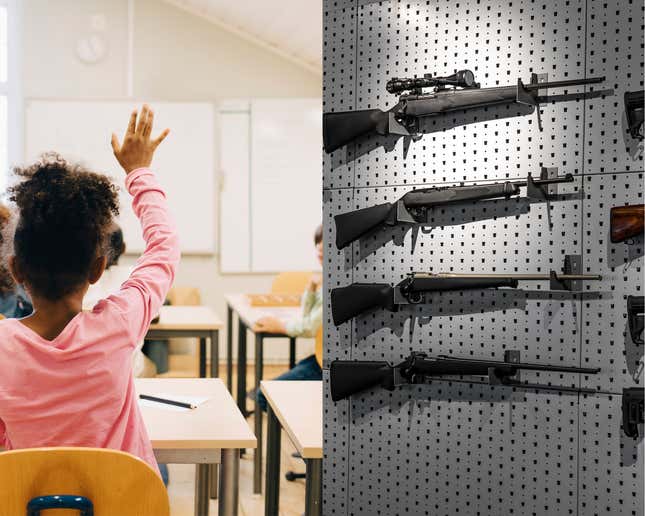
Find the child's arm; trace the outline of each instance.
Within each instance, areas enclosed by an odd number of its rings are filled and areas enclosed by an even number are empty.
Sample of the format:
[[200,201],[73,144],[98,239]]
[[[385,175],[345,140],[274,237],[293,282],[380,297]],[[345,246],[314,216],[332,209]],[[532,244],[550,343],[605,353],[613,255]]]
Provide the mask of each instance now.
[[135,344],[139,343],[145,335],[151,320],[156,316],[173,281],[180,254],[177,232],[169,213],[165,195],[149,168],[155,149],[168,133],[167,129],[157,140],[150,140],[150,134],[152,129],[153,113],[148,107],[144,106],[137,126],[137,113],[133,112],[123,144],[119,145],[117,138],[113,135],[112,145],[115,155],[127,174],[126,181],[126,188],[133,197],[132,203],[134,212],[141,222],[146,247],[129,278],[122,286],[119,292],[107,298],[107,302],[116,307],[121,313],[126,321]]

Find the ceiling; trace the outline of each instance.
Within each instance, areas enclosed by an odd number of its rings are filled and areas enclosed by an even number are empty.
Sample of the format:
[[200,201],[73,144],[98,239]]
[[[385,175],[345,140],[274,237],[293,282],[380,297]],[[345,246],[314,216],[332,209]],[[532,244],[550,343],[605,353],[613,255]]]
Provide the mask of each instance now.
[[278,2],[263,0],[165,0],[169,3],[210,21],[220,27],[236,34],[284,57],[322,76],[322,0],[282,0]]

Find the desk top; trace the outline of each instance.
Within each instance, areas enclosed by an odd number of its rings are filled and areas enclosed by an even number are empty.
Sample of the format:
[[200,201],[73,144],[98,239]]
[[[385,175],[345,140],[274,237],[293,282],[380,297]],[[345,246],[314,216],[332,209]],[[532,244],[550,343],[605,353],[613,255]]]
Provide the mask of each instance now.
[[230,308],[237,313],[239,317],[250,330],[257,320],[265,316],[273,316],[284,321],[300,316],[302,309],[298,306],[283,307],[251,306],[246,294],[233,294],[231,295],[226,295],[225,299]]
[[160,395],[183,395],[208,397],[209,399],[195,409],[183,411],[173,411],[163,407],[155,408],[147,406],[141,407],[143,418],[154,449],[211,449],[256,448],[258,442],[221,379],[169,379],[135,379],[137,394]]
[[298,451],[304,459],[317,459],[323,457],[322,386],[322,381],[261,381],[261,388],[276,416],[287,433]]
[[209,306],[162,306],[159,315],[159,322],[150,325],[150,330],[218,330],[222,328],[223,324],[214,311]]

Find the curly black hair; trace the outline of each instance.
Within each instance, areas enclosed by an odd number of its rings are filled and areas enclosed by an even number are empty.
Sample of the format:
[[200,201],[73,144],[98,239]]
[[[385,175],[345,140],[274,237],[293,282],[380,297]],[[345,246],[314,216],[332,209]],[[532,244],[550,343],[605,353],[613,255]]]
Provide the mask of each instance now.
[[39,161],[28,167],[14,169],[14,174],[23,180],[9,189],[10,198],[18,207],[19,217],[14,237],[14,253],[17,266],[25,278],[26,287],[34,294],[50,300],[57,300],[76,290],[87,280],[93,260],[105,252],[107,232],[113,219],[119,213],[118,189],[107,176],[89,171],[79,164],[71,164],[55,153],[43,154]]

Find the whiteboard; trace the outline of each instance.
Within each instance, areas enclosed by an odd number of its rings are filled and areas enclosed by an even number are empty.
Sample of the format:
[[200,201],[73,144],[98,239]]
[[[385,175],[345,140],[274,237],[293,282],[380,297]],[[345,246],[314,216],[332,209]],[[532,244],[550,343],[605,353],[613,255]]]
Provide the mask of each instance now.
[[[214,203],[216,191],[214,148],[215,143],[214,124],[214,105],[207,103],[152,102],[151,106],[155,112],[154,136],[167,126],[172,132],[156,151],[152,167],[166,193],[171,211],[178,227],[182,251],[186,253],[209,254],[215,251],[215,210]],[[139,101],[78,101],[30,99],[26,103],[25,158],[27,162],[35,160],[44,151],[55,150],[69,160],[80,161],[93,171],[107,173],[120,187],[121,205],[119,223],[123,229],[128,253],[139,253],[145,250],[140,225],[132,211],[131,200],[124,187],[125,175],[113,155],[110,143],[111,133],[116,132],[121,141],[131,110],[142,105]]]
[[322,220],[322,197],[321,158],[322,140],[321,131],[322,111],[320,99],[256,99],[245,101],[229,101],[220,105],[219,113],[222,186],[220,196],[220,247],[222,272],[272,272],[296,270],[316,270],[320,268],[315,256],[313,240],[314,231]]

